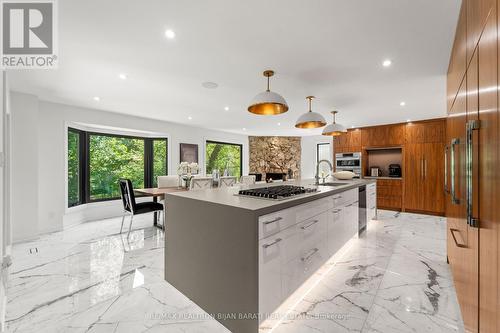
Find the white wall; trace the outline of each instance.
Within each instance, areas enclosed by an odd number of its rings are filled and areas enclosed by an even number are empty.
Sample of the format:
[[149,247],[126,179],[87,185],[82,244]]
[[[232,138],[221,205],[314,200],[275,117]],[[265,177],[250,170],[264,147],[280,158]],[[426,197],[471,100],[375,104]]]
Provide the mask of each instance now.
[[[65,208],[66,196],[66,176],[65,167],[66,127],[72,123],[92,124],[133,130],[169,134],[169,174],[175,174],[179,161],[179,143],[186,143],[199,144],[199,162],[203,167],[205,161],[204,150],[205,140],[215,140],[243,144],[243,174],[248,173],[248,136],[204,129],[166,122],[102,111],[42,101],[38,101],[35,96],[13,92],[11,96],[12,100],[12,114],[20,113],[13,119],[13,126],[20,128],[28,124],[29,128],[34,130],[37,139],[33,140],[33,135],[27,135],[24,139],[21,135],[16,136],[17,144],[23,147],[28,140],[32,146],[29,150],[18,155],[18,159],[14,163],[14,169],[20,163],[32,158],[33,154],[38,157],[38,163],[28,167],[31,174],[35,173],[37,177],[31,177],[29,181],[38,183],[36,199],[39,205],[37,217],[29,216],[37,227],[31,229],[42,233],[60,230],[65,226],[84,221],[99,219],[120,215],[122,211],[120,201],[114,201],[91,204],[69,209]],[[32,236],[17,227],[14,231],[14,239],[18,241]],[[21,116],[37,107],[39,116],[29,119]],[[21,182],[21,187],[28,187],[28,181],[18,176],[15,181]],[[18,218],[13,220],[13,224],[22,224],[22,220]],[[16,197],[17,201],[14,205],[21,206],[21,199]],[[33,118],[38,125],[33,128]],[[24,202],[31,202],[26,196]],[[26,134],[24,127],[22,132]]]
[[12,229],[14,240],[34,239],[38,234],[38,187],[38,134],[39,130],[38,123],[38,100],[35,96],[29,95],[22,95],[22,99],[12,95],[11,103],[12,121],[12,183],[11,196],[12,200],[11,204],[12,212]]
[[322,143],[330,143],[333,148],[333,140],[331,137],[321,136],[312,136],[302,137],[301,144],[301,174],[302,178],[314,178],[316,172],[317,150],[317,144]]

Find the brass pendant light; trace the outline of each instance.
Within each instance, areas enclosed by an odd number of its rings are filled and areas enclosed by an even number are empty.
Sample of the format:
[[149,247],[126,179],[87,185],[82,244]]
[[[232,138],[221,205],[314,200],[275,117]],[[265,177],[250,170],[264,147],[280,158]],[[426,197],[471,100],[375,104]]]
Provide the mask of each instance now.
[[322,133],[322,135],[329,136],[339,136],[347,132],[346,128],[340,124],[336,124],[336,115],[339,111],[332,111],[333,117],[333,123],[325,127]]
[[270,86],[269,82],[271,77],[274,75],[274,71],[270,70],[266,70],[263,74],[267,79],[267,90],[255,96],[247,110],[253,114],[262,115],[274,115],[281,114],[287,112],[289,108],[284,98],[280,95],[274,92],[270,92]]
[[309,101],[309,111],[304,114],[300,116],[296,123],[295,127],[297,128],[306,129],[317,128],[322,127],[326,125],[326,121],[322,115],[318,113],[312,111],[311,104],[312,106],[312,99],[316,98],[313,96],[309,96],[305,98]]

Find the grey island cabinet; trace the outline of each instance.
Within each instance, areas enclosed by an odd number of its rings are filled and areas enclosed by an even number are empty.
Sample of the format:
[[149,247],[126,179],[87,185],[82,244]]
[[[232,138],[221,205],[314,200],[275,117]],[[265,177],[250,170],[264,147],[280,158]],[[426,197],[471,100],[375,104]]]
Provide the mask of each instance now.
[[[373,180],[353,180],[330,186],[317,186],[318,191],[279,201],[237,196],[240,187],[168,194],[166,199],[165,264],[165,277],[168,282],[234,333],[257,333],[261,324],[287,300],[293,299],[298,289],[351,239],[357,237],[360,217],[357,212],[364,212],[369,220],[376,215],[376,206],[371,198],[376,188]],[[366,197],[361,200],[367,206],[360,209],[359,187],[366,186]],[[312,187],[312,181],[302,181],[291,184]]]

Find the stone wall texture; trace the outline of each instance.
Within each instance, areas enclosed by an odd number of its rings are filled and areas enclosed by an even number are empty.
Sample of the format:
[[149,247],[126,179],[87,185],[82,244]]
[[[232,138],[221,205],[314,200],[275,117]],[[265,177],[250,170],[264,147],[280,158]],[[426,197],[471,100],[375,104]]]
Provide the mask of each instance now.
[[289,168],[293,173],[293,178],[300,178],[301,154],[301,137],[276,137],[260,136],[258,137],[249,137],[250,173],[262,173],[264,178],[266,173],[288,173]]

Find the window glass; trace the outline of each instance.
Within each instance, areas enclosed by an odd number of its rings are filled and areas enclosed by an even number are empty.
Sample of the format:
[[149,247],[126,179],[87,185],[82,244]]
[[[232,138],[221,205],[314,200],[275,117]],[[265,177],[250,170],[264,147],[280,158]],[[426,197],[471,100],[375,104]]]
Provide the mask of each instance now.
[[153,180],[152,178],[153,183],[153,187],[157,187],[157,177],[167,175],[167,140],[163,139],[159,140],[153,140]]
[[131,180],[134,188],[143,188],[145,183],[144,168],[144,139],[91,134],[89,138],[89,191],[90,201],[118,198],[120,197],[118,182],[120,178],[126,178]]
[[242,145],[219,142],[215,142],[207,141],[206,146],[206,174],[208,175],[212,174],[212,171],[218,169],[221,176],[227,171],[227,175],[239,177],[242,173]]
[[[327,160],[331,162],[332,162],[332,154],[331,147],[329,143],[321,143],[317,145],[317,162],[321,161],[322,160]],[[327,163],[322,163],[320,166],[320,176],[325,175],[327,175],[331,172]]]
[[81,203],[80,192],[80,136],[79,132],[71,129],[68,129],[68,144],[67,159],[68,165],[67,164],[68,193],[68,206],[71,207],[77,205]]

